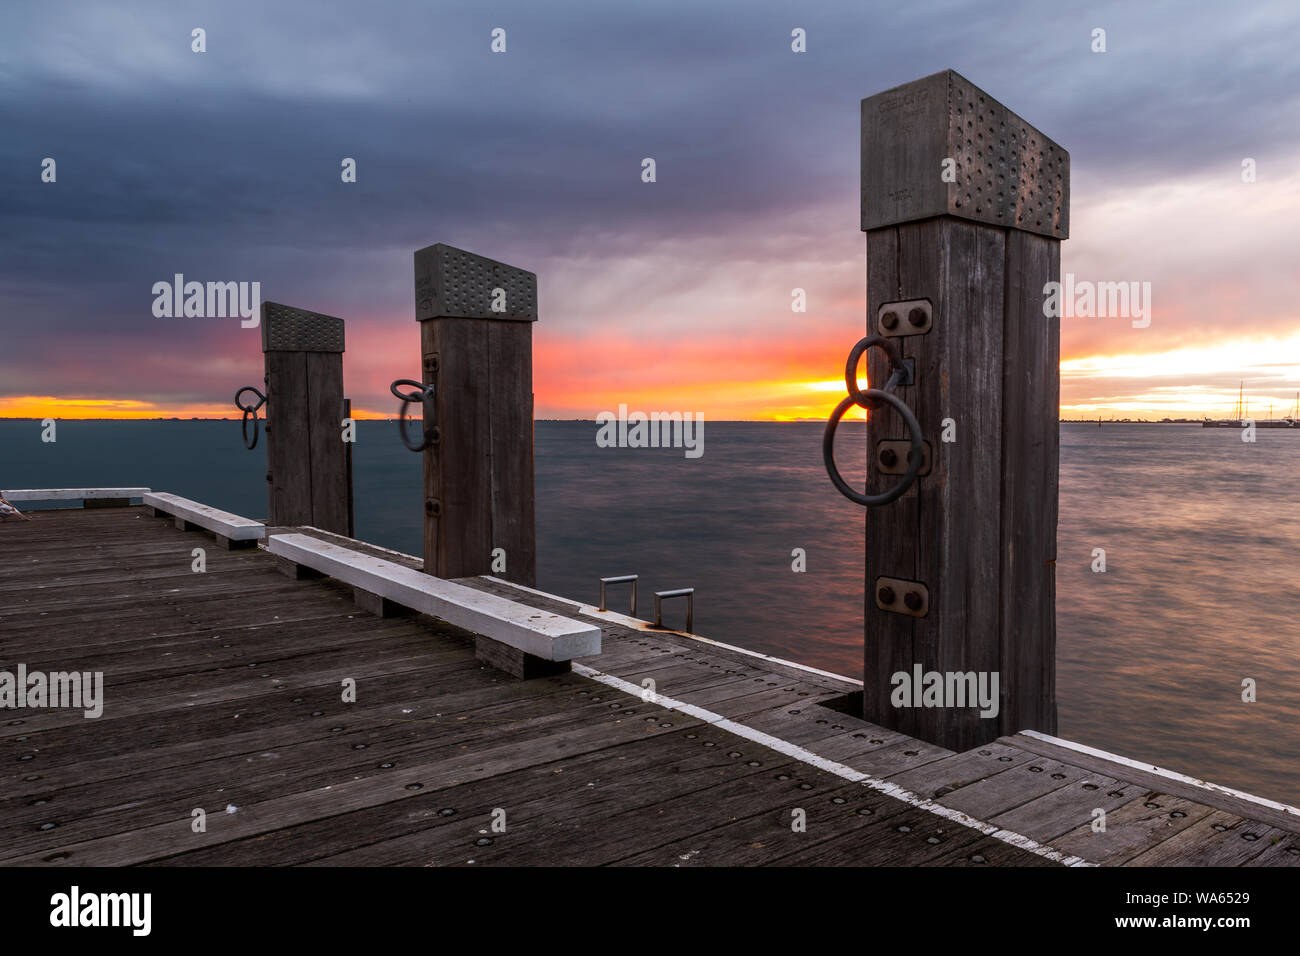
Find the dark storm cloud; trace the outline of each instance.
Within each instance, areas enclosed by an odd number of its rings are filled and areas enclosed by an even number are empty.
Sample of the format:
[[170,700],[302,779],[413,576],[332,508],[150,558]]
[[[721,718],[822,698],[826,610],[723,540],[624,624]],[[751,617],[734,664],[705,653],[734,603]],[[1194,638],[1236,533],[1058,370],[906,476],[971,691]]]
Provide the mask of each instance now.
[[[540,271],[555,256],[628,256],[657,239],[731,235],[742,248],[771,223],[834,199],[844,215],[808,226],[829,235],[856,229],[859,98],[951,65],[1070,149],[1075,177],[1114,188],[1238,165],[1242,156],[1281,156],[1297,145],[1295,23],[1285,6],[926,3],[707,3],[660,0],[644,4],[220,3],[155,3],[122,8],[46,3],[10,7],[0,43],[3,115],[0,298],[9,350],[0,357],[0,392],[31,391],[34,355],[55,373],[54,353],[90,331],[110,350],[159,336],[149,287],[179,272],[198,280],[260,280],[264,295],[342,314],[406,315],[411,311],[410,252],[432,241],[449,241]],[[199,326],[170,325],[164,334],[199,348],[221,349],[222,336]],[[809,54],[791,55],[788,36],[795,25],[808,30]],[[508,30],[508,53],[489,52],[489,32],[500,25]],[[58,184],[39,183],[40,159],[58,160]],[[1107,29],[1109,53],[1088,51],[1093,27]],[[358,183],[339,182],[342,157],[358,160]],[[658,183],[640,184],[640,160],[658,161]],[[190,29],[206,28],[208,53],[190,52]]]

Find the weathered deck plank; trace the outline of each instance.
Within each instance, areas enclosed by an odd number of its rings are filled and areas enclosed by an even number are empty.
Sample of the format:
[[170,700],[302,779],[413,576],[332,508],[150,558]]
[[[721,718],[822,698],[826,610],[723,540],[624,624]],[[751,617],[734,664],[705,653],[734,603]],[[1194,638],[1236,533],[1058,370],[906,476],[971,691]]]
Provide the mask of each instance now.
[[[1187,816],[1155,819],[1142,802],[1151,796],[1114,769],[1107,775],[1009,739],[960,755],[822,706],[859,689],[855,683],[678,634],[594,616],[589,608],[482,578],[460,582],[600,626],[605,650],[582,673],[518,682],[475,661],[471,637],[424,615],[378,618],[356,608],[350,589],[328,580],[290,581],[263,550],[225,551],[203,535],[126,509],[42,512],[37,520],[0,527],[10,562],[0,566],[0,667],[104,672],[104,716],[88,721],[79,710],[23,709],[0,714],[0,864],[160,865],[288,864],[977,865],[1043,865],[1053,861],[938,813],[926,798],[1102,863],[1294,865],[1300,855],[1293,829],[1161,795],[1161,814],[1176,806]],[[1090,805],[1110,811],[1110,834],[1090,834]],[[194,547],[206,548],[207,572],[190,570]],[[357,682],[356,702],[343,702],[340,688],[348,677]],[[193,809],[206,810],[206,833],[191,828]],[[492,811],[506,811],[506,832],[492,830]],[[806,830],[791,827],[794,810],[806,812]],[[641,699],[647,678],[658,698]]]

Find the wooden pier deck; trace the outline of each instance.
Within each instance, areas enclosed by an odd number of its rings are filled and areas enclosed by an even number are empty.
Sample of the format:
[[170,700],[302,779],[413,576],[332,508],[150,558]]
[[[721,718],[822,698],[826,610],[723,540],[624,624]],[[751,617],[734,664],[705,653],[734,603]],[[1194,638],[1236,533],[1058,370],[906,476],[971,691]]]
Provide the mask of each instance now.
[[[290,581],[263,548],[223,551],[208,537],[131,507],[34,512],[33,521],[0,523],[0,670],[104,672],[104,714],[88,720],[79,709],[0,710],[0,864],[11,865],[839,865],[1300,865],[1300,822],[1293,809],[1143,768],[1051,738],[1022,734],[958,755],[825,707],[860,689],[851,681],[642,624],[485,577],[459,582],[601,625],[604,650],[566,675],[521,681],[482,665],[467,635],[424,616],[377,618],[357,608],[350,588],[328,580]],[[206,548],[206,572],[190,569],[195,547]],[[342,702],[342,681],[356,680],[356,703]],[[1096,807],[1107,813],[1106,832],[1092,831]],[[654,679],[658,700],[641,699],[645,678]],[[195,809],[206,812],[206,830],[195,832]]]

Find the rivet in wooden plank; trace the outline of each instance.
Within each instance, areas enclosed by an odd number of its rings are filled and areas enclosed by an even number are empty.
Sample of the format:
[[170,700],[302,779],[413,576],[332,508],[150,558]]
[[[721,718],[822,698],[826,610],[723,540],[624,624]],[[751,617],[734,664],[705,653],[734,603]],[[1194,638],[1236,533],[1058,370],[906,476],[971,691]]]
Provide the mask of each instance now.
[[922,618],[927,615],[930,603],[928,588],[919,582],[882,576],[876,579],[874,591],[876,607],[882,610]]
[[899,337],[929,333],[933,325],[933,309],[931,303],[927,298],[884,303],[877,310],[877,325],[881,334],[888,337]]

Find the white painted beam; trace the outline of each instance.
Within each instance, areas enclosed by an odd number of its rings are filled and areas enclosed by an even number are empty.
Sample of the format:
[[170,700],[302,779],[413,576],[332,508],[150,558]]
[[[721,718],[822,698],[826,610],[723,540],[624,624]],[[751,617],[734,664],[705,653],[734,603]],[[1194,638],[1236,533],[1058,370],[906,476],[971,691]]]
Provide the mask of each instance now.
[[126,487],[110,488],[66,488],[2,490],[0,494],[11,502],[26,501],[61,501],[95,499],[140,498],[149,493],[151,489],[140,487]]
[[143,495],[143,503],[196,526],[203,528],[232,541],[245,541],[265,538],[265,528],[264,524],[226,512],[168,493],[148,493]]
[[600,628],[441,579],[411,568],[301,534],[275,534],[268,539],[267,548],[273,554],[305,566],[336,579],[481,636],[506,644],[543,660],[564,661],[600,653]]

